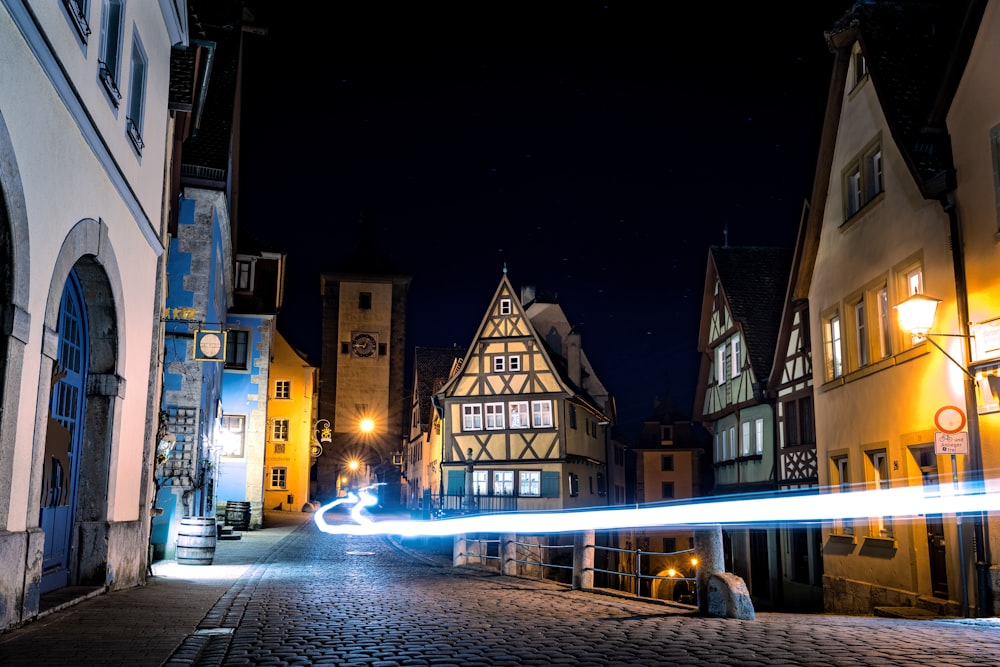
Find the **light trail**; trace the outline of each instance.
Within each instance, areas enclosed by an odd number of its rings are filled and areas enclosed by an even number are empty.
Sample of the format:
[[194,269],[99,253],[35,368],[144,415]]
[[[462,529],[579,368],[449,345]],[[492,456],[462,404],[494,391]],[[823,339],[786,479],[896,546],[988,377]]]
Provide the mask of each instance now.
[[[1000,492],[977,492],[958,495],[932,494],[921,486],[892,489],[837,493],[791,494],[733,500],[702,500],[668,505],[472,515],[436,520],[393,520],[375,521],[363,513],[365,508],[377,503],[377,498],[367,488],[321,507],[315,512],[314,521],[321,531],[332,534],[373,535],[386,534],[408,537],[457,535],[472,532],[539,534],[598,530],[718,524],[747,524],[801,522],[811,523],[841,519],[858,519],[883,516],[903,519],[940,514],[964,514],[1000,510]],[[325,512],[345,502],[354,502],[351,515],[355,523],[331,524],[325,520]]]

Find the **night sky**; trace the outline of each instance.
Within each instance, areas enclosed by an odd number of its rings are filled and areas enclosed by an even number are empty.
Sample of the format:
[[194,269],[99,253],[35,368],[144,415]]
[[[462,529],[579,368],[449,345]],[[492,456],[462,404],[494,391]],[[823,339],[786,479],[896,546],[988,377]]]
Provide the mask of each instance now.
[[409,299],[407,346],[469,346],[505,267],[515,289],[528,284],[557,295],[601,381],[616,396],[622,433],[633,441],[657,399],[669,398],[684,414],[692,412],[698,367],[697,336],[709,245],[793,245],[804,202],[809,196],[833,60],[822,34],[851,5],[847,0],[719,3],[547,1],[501,2],[484,1],[460,3],[292,2],[300,13],[257,13],[269,35],[247,37],[241,168],[240,232],[289,255],[288,282],[278,329],[317,364],[320,358],[320,274],[356,248],[361,209],[373,210],[379,251],[413,278]]

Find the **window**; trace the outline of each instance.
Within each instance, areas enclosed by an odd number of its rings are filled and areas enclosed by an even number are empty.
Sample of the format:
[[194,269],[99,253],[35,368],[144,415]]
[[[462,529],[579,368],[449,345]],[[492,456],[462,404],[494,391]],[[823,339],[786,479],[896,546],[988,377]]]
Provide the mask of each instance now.
[[[902,266],[897,268],[896,275],[897,275],[896,282],[898,289],[897,294],[903,294],[902,299],[917,294],[922,294],[924,291],[922,265],[919,260],[916,261],[912,261]],[[908,333],[909,346],[912,347],[923,342],[924,338],[918,334]]]
[[741,371],[740,362],[740,341],[739,337],[734,337],[731,341],[730,347],[731,361],[731,368],[730,375],[733,379],[739,375]]
[[861,51],[860,44],[855,44],[852,54],[853,74],[853,80],[855,87],[859,84],[867,77],[868,73],[866,59]]
[[719,346],[716,351],[716,359],[717,381],[720,385],[725,382],[725,368],[726,350],[725,346]]
[[824,320],[823,325],[824,345],[825,377],[827,381],[840,377],[843,373],[843,364],[841,340],[841,324],[839,314],[833,310]]
[[763,455],[764,437],[764,418],[757,418],[754,423],[755,429],[755,454],[759,455]]
[[737,454],[737,439],[736,426],[732,425],[729,429],[730,454],[730,458],[736,459]]
[[751,425],[749,421],[745,421],[741,423],[742,429],[742,437],[740,451],[741,456],[749,456],[750,452],[751,438],[751,431],[750,429]]
[[674,471],[674,459],[673,455],[661,455],[661,471]]
[[577,421],[576,406],[571,404],[568,406],[570,427],[573,429],[577,429]]
[[473,491],[474,495],[489,495],[488,484],[488,471],[482,470],[473,470]]
[[63,4],[67,11],[73,24],[82,40],[86,44],[91,33],[87,17],[90,9],[90,4],[89,0],[63,0]]
[[242,457],[243,455],[245,424],[246,415],[230,415],[224,414],[221,420],[220,429],[221,452],[223,456]]
[[888,300],[888,291],[886,286],[882,285],[876,292],[876,296],[878,307],[879,347],[879,354],[882,359],[889,357],[892,353],[892,349],[890,333],[890,312]]
[[510,420],[510,428],[529,428],[528,402],[513,402],[509,404]]
[[508,357],[508,367],[509,371],[513,372],[517,372],[521,370],[520,361],[520,357],[516,355]]
[[518,492],[520,496],[540,496],[541,474],[539,471],[519,471],[519,483]]
[[579,476],[574,473],[569,473],[568,478],[569,494],[571,497],[575,497],[579,496]]
[[607,495],[607,490],[606,475],[602,472],[597,472],[597,486],[598,494],[602,496]]
[[[871,466],[871,480],[875,489],[880,490],[888,490],[890,486],[888,457],[885,450],[868,452],[869,459]],[[874,536],[885,537],[893,537],[893,530],[891,517],[885,516],[879,516],[874,519],[872,528]]]
[[117,107],[121,99],[118,83],[120,79],[121,46],[123,26],[123,0],[103,0],[100,43],[99,76],[114,106]]
[[278,380],[275,383],[274,399],[290,399],[290,381],[286,380]]
[[674,498],[674,482],[665,481],[661,483],[661,498],[666,499],[670,499]]
[[510,315],[512,312],[512,304],[510,299],[500,299],[499,310],[500,315]]
[[552,413],[552,408],[551,401],[532,401],[531,405],[532,411],[532,424],[534,428],[547,427],[553,426]]
[[359,295],[358,307],[363,310],[367,310],[372,308],[372,292],[360,292]]
[[857,346],[857,364],[859,368],[865,366],[869,363],[868,354],[868,345],[866,329],[865,300],[862,296],[854,305],[855,334],[856,338],[855,342]]
[[493,471],[493,489],[494,495],[507,495],[509,496],[514,494],[514,475],[513,471]]
[[141,152],[144,146],[142,138],[147,64],[147,57],[137,36],[134,36],[132,46],[131,69],[129,91],[128,113],[126,119],[127,133],[137,151]]
[[248,330],[230,329],[227,331],[226,344],[227,348],[225,366],[226,369],[242,370],[247,370],[248,366],[248,344],[249,334]]
[[876,141],[868,147],[845,169],[843,179],[845,215],[845,220],[849,219],[857,213],[883,191],[883,165],[880,144]]
[[482,406],[478,404],[462,404],[463,426],[463,431],[482,430],[483,426],[482,419]]
[[286,418],[275,418],[272,423],[272,430],[271,437],[272,441],[279,441],[283,442],[288,440],[289,432],[289,420]]
[[283,467],[275,467],[271,469],[269,489],[286,489],[287,468]]
[[493,372],[501,373],[505,371],[505,357],[498,355],[493,357]]
[[[837,476],[833,483],[838,487],[840,492],[846,493],[851,491],[850,482],[850,477],[847,456],[839,456],[832,459],[834,474]],[[854,530],[853,522],[847,518],[839,522],[840,529],[843,534],[854,535]]]
[[727,460],[730,458],[728,454],[727,445],[727,431],[723,430],[721,434],[721,446],[720,450],[721,454],[721,460]]
[[238,291],[252,291],[253,287],[253,272],[254,264],[251,260],[238,259],[235,264],[235,289]]
[[486,423],[487,430],[497,430],[505,428],[505,422],[504,415],[505,405],[502,403],[489,403],[485,404]]

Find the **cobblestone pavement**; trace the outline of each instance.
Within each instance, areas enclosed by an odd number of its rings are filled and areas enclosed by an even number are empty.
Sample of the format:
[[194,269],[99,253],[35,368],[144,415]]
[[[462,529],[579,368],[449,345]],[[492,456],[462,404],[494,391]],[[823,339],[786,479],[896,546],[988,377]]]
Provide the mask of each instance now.
[[[760,613],[751,621],[700,617],[651,602],[571,590],[558,585],[467,569],[452,569],[446,560],[422,556],[385,538],[325,535],[308,522],[287,535],[231,584],[204,615],[188,628],[170,628],[173,648],[158,655],[163,665],[324,665],[382,667],[630,666],[713,665],[742,666],[1000,666],[1000,625],[993,619],[913,620],[884,618]],[[156,631],[147,629],[151,637],[117,635],[109,628],[99,632],[93,624],[91,642],[77,647],[77,658],[61,664],[155,664],[148,646],[164,644]],[[41,631],[32,632],[30,625],[0,638],[0,665],[46,665],[46,642],[72,626],[55,618]],[[89,616],[90,600],[53,616],[76,613],[78,622]],[[115,649],[116,661],[89,660],[93,650]],[[126,657],[115,643],[131,643],[136,660]],[[135,614],[154,614],[149,603]],[[29,657],[27,645],[36,646]]]

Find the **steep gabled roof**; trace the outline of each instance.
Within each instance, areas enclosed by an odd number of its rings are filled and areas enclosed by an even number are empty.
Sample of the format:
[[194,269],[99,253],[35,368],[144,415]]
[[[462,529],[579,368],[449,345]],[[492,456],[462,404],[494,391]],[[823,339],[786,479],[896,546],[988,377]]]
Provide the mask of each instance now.
[[417,346],[414,351],[414,371],[419,407],[419,419],[422,431],[427,431],[427,425],[431,423],[431,399],[433,395],[446,382],[455,366],[456,360],[461,358],[462,350],[456,347],[446,348]]
[[918,0],[883,2],[863,0],[856,3],[826,34],[827,42],[834,49],[858,40],[891,134],[925,198],[938,198],[954,187],[955,179],[950,140],[945,123],[945,115],[965,65],[986,2],[978,0]]
[[734,321],[739,324],[746,342],[746,352],[758,382],[766,382],[769,376],[782,315],[785,293],[788,282],[792,253],[791,249],[780,247],[729,247],[711,246],[710,256]]

